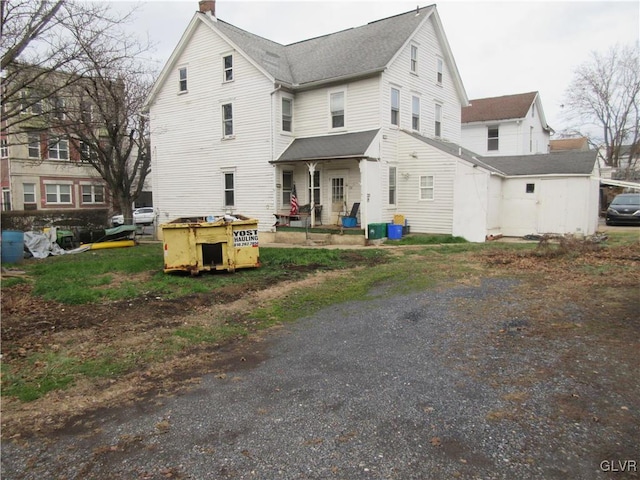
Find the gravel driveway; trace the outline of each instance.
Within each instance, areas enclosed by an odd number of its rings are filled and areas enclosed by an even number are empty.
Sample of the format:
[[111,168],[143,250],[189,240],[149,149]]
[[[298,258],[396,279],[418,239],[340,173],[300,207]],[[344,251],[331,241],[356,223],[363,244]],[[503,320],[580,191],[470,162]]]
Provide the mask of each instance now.
[[[597,345],[585,348],[583,336],[563,337],[562,341],[530,335],[534,315],[552,313],[580,321],[587,313],[579,304],[536,304],[533,297],[522,298],[517,281],[487,278],[480,285],[458,286],[405,295],[391,295],[387,287],[380,287],[362,301],[340,304],[267,335],[245,354],[265,357],[255,368],[247,368],[243,357],[224,374],[207,376],[189,392],[174,397],[153,397],[133,407],[95,414],[91,429],[68,430],[47,441],[35,438],[20,443],[2,442],[2,479],[225,479],[559,479],[638,478],[630,463],[614,474],[604,461],[640,461],[638,450],[638,399],[614,388],[618,381],[637,382],[637,371],[619,371],[596,383],[588,382],[598,355],[606,355]],[[567,365],[566,350],[574,348],[585,354],[577,365]]]

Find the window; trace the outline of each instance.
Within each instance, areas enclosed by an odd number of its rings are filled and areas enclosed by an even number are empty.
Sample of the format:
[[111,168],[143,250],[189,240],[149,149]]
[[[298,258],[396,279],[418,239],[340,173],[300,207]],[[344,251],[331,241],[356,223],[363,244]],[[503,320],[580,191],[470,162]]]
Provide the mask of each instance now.
[[79,146],[80,154],[80,162],[88,162],[92,160],[97,160],[97,154],[95,150],[93,150],[89,144],[81,141]]
[[320,171],[314,171],[313,179],[309,178],[310,182],[309,183],[310,186],[309,191],[309,200],[313,199],[314,204],[319,205],[321,204],[320,197]]
[[40,138],[38,134],[28,134],[28,154],[29,158],[41,158],[40,151]]
[[225,172],[224,175],[224,206],[226,207],[235,206],[235,189],[234,172]]
[[420,131],[420,98],[413,95],[412,100],[412,129],[416,131]]
[[49,144],[48,155],[49,159],[60,160],[69,160],[69,153],[68,140],[54,137],[49,140]]
[[499,148],[499,129],[498,125],[493,127],[488,127],[488,140],[487,149],[490,151],[497,151]]
[[418,47],[412,44],[411,49],[410,71],[413,73],[417,73],[418,71]]
[[9,188],[7,187],[3,187],[2,190],[2,211],[11,211],[11,192]]
[[441,137],[442,129],[442,105],[438,104],[435,104],[435,112],[434,133],[436,137]]
[[8,158],[9,154],[8,142],[7,138],[2,138],[0,141],[0,158]]
[[42,104],[42,100],[39,95],[34,92],[30,92],[30,95],[29,102],[31,105],[30,110],[31,108],[31,113],[34,115],[41,115],[43,110]]
[[24,183],[23,186],[23,202],[26,204],[34,204],[36,203],[36,199],[35,184],[31,183]]
[[345,198],[344,183],[344,178],[342,177],[331,178],[331,187],[332,203],[338,203],[342,204]]
[[345,103],[344,99],[345,95],[343,91],[330,94],[330,101],[331,123],[331,128],[341,128],[345,126]]
[[65,116],[65,102],[63,98],[56,97],[51,100],[51,118],[58,120],[64,120]]
[[441,58],[437,58],[437,70],[436,68],[437,76],[437,84],[440,85],[443,83],[443,61]]
[[434,200],[434,176],[419,176],[420,186],[420,200]]
[[233,55],[223,56],[223,80],[224,82],[228,82],[233,80]]
[[64,204],[71,204],[71,185],[65,184],[45,184],[46,201],[49,205],[51,203]]
[[526,186],[526,193],[534,193],[535,191],[535,184],[531,183],[527,183]]
[[80,114],[82,122],[87,123],[91,123],[93,119],[93,106],[90,102],[86,101],[81,101],[80,104]]
[[400,106],[400,90],[393,88],[391,90],[391,124],[394,125],[399,126]]
[[23,90],[20,93],[20,113],[22,114],[26,114],[28,113],[29,101],[29,96],[27,91]]
[[286,206],[290,205],[291,201],[291,194],[293,186],[293,171],[283,171],[282,176],[282,205]]
[[530,126],[529,135],[529,146],[530,152],[533,152],[533,133],[534,127],[532,126]]
[[223,104],[222,107],[223,134],[223,137],[229,137],[233,136],[233,117],[232,104]]
[[532,110],[531,108],[532,116],[531,114],[532,118],[535,118],[535,104],[536,103],[532,104]]
[[389,205],[396,205],[396,181],[397,167],[389,167]]
[[179,68],[179,92],[187,92],[187,69],[186,67],[183,67]]
[[293,100],[289,98],[282,98],[282,130],[288,132],[292,132],[292,113],[293,107],[292,108]]
[[104,203],[104,186],[100,185],[82,185],[82,203],[85,204]]

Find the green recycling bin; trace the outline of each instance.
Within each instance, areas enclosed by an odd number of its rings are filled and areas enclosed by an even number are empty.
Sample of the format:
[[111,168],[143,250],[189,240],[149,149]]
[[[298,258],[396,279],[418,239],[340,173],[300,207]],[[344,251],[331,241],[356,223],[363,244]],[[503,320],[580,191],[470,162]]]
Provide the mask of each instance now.
[[387,236],[387,223],[372,223],[368,225],[368,239],[381,239]]

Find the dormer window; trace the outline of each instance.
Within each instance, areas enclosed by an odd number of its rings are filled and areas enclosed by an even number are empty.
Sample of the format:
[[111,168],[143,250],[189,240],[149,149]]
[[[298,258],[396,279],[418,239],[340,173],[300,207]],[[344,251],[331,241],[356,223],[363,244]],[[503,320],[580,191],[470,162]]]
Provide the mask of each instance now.
[[223,80],[224,82],[228,82],[233,80],[233,57],[232,55],[228,55],[223,57]]
[[187,92],[187,67],[183,67],[179,68],[179,91],[180,93]]
[[417,74],[418,72],[418,47],[412,44],[411,49],[410,71]]

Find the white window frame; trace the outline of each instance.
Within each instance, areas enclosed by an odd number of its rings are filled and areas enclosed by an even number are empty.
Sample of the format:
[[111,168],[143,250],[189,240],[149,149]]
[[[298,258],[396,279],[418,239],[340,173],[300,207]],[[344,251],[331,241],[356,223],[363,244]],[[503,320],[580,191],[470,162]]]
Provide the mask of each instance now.
[[[221,105],[222,134],[222,138],[225,139],[233,138],[235,133],[234,129],[233,106],[233,102],[229,102]],[[227,132],[227,125],[231,126],[230,127],[230,133]],[[228,112],[225,107],[229,107]],[[227,113],[231,114],[227,117]]]
[[0,158],[8,158],[9,156],[9,151],[8,140],[6,137],[0,139]]
[[[390,124],[394,126],[400,126],[400,114],[401,94],[400,89],[391,86],[390,93]],[[394,96],[396,101],[398,102],[394,102]]]
[[[338,90],[328,91],[329,115],[329,128],[332,130],[342,130],[346,128],[346,111],[347,93],[345,89]],[[342,110],[338,109],[334,109],[334,104],[333,100],[335,96],[336,100],[341,94],[342,100]],[[334,117],[337,119],[341,117],[342,119],[342,125],[334,126]]]
[[[63,204],[67,205],[72,204],[73,199],[72,192],[72,184],[53,184],[45,183],[45,198],[47,204]],[[63,201],[63,196],[68,196],[70,201]],[[51,196],[55,196],[55,201],[50,201],[49,198]],[[52,188],[55,191],[51,192]]]
[[[291,196],[293,188],[294,178],[293,170],[284,170],[282,173],[282,205],[286,206],[290,205],[291,200]],[[285,182],[285,177],[289,178],[290,182]]]
[[420,131],[420,120],[421,104],[420,97],[416,96],[412,96],[412,118],[411,122],[412,130],[416,131]]
[[[321,170],[315,170],[312,177],[309,171],[308,177],[309,187],[308,191],[309,199],[309,203],[313,203],[316,205],[322,205],[322,191]],[[317,178],[317,186],[315,181]],[[315,200],[317,196],[317,202]]]
[[[223,55],[222,59],[223,75],[223,83],[233,82],[234,78],[233,58],[233,54],[226,54],[228,55]],[[230,59],[230,66],[227,66],[226,59]]]
[[[283,132],[288,133],[293,133],[293,102],[294,102],[293,98],[287,97],[282,97],[281,106],[281,128]],[[288,103],[289,107],[289,113],[285,115],[285,103]],[[288,122],[289,129],[286,129],[285,126],[286,122]]]
[[50,137],[48,144],[48,160],[58,160],[69,161],[69,143],[68,139],[63,138],[59,137]]
[[11,201],[11,191],[9,187],[2,187],[2,211],[10,211],[12,210]]
[[388,199],[390,205],[396,205],[397,201],[397,166],[389,166],[388,185]]
[[410,50],[410,72],[414,74],[418,74],[418,46],[416,45],[411,45]]
[[80,115],[82,123],[91,123],[93,120],[93,104],[86,100],[80,101]]
[[178,69],[178,93],[183,94],[188,92],[188,70],[187,66],[179,66]]
[[438,85],[442,85],[443,83],[444,69],[444,62],[442,58],[437,56],[436,61],[436,84]]
[[[40,135],[37,133],[29,133],[27,138],[28,154],[28,158],[34,158],[41,159],[41,148]],[[32,155],[33,151],[37,149],[37,155]]]
[[437,139],[442,137],[442,104],[436,103],[434,107],[434,135]]
[[64,120],[66,117],[65,108],[66,110],[66,103],[64,98],[59,97],[55,97],[50,100],[51,110],[51,118],[58,120]]
[[[81,198],[82,204],[105,204],[105,189],[103,185],[89,184],[83,184],[80,186],[81,194]],[[88,200],[85,200],[85,197],[88,197]]]
[[[499,129],[500,131],[499,125],[487,126],[487,151],[499,151]],[[492,135],[492,131],[496,131],[495,135]],[[495,144],[495,148],[491,147]]]
[[[222,173],[223,204],[224,207],[235,207],[236,187],[235,170],[223,170]],[[229,177],[231,180],[231,186],[227,185],[227,180]],[[232,196],[229,202],[228,194]]]
[[422,201],[430,201],[434,200],[435,186],[435,177],[432,175],[421,175],[419,178],[419,199]]
[[37,202],[35,183],[23,183],[23,204],[36,204]]

